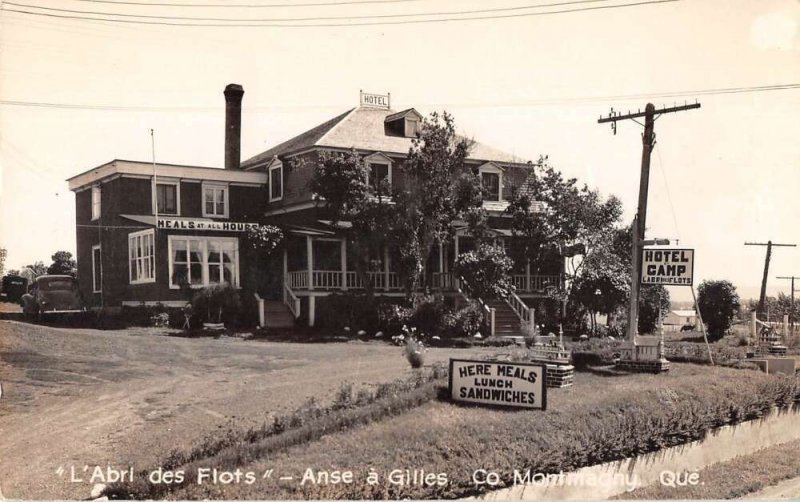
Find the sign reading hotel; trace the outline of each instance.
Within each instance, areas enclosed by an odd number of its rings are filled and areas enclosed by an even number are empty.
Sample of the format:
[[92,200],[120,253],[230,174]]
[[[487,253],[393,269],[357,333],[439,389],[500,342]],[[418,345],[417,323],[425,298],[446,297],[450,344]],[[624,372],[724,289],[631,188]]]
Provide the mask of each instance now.
[[536,364],[449,359],[449,387],[451,399],[456,401],[496,406],[505,406],[546,410],[545,366]]
[[693,249],[644,249],[642,256],[641,284],[657,284],[675,286],[693,286]]
[[389,109],[390,107],[390,102],[389,95],[383,95],[360,92],[360,105],[380,108]]
[[246,232],[250,227],[254,229],[258,227],[257,223],[232,222],[220,221],[194,220],[163,218],[158,217],[156,224],[157,228],[162,229],[187,230],[198,230],[230,232]]

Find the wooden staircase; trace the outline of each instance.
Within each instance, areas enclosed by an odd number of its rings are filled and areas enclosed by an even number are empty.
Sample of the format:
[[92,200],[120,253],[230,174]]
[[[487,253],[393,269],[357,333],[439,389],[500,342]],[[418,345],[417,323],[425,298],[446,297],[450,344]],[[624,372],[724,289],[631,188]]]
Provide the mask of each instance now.
[[273,301],[265,300],[264,303],[265,323],[267,328],[289,328],[295,326],[295,318],[287,306],[282,301]]
[[486,300],[486,303],[489,307],[495,309],[495,336],[500,337],[521,337],[521,332],[520,319],[511,307],[502,299]]

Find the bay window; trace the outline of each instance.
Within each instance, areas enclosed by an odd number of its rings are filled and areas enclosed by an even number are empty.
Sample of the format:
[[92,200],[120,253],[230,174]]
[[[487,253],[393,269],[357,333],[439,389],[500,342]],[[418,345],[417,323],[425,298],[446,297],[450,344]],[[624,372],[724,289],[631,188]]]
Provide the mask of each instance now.
[[238,238],[223,237],[169,236],[169,256],[170,288],[179,288],[183,284],[187,284],[192,287],[201,287],[213,284],[227,283],[237,287],[239,283],[238,271],[239,267],[238,244]]

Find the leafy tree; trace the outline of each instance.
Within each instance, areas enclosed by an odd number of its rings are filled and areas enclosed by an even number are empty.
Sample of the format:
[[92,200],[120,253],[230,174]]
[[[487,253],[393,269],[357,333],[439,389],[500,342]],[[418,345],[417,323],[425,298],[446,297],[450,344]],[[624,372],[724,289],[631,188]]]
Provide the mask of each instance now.
[[4,275],[5,269],[5,263],[7,255],[7,250],[4,248],[0,248],[0,276]]
[[482,197],[477,169],[470,168],[465,163],[470,147],[470,142],[456,135],[453,117],[446,112],[440,115],[434,112],[428,118],[424,119],[419,137],[413,139],[407,160],[400,168],[405,176],[403,189],[395,192],[396,216],[392,235],[397,253],[398,271],[404,279],[407,297],[411,295],[419,286],[424,264],[436,242],[446,242],[452,235],[452,221],[462,218],[469,209],[481,207]]
[[77,275],[76,262],[72,257],[72,253],[65,251],[58,251],[51,256],[53,263],[47,268],[46,273],[51,274],[70,275],[75,276]]
[[703,320],[708,326],[709,341],[715,341],[721,339],[730,327],[736,314],[740,308],[740,299],[735,287],[732,283],[726,280],[704,280],[698,288],[698,304]]
[[259,225],[256,227],[249,227],[245,239],[250,246],[261,254],[267,256],[271,255],[280,245],[283,241],[284,236],[281,229],[272,225]]
[[670,298],[668,290],[662,285],[643,285],[640,290],[639,307],[638,328],[640,333],[655,333],[658,323],[660,314],[662,320],[668,314],[670,307]]
[[32,264],[24,266],[22,270],[29,269],[34,279],[35,278],[48,273],[48,267],[44,265],[43,261],[37,261]]
[[[602,269],[607,265],[610,257],[608,253],[609,239],[622,214],[621,202],[614,196],[603,198],[598,191],[589,189],[586,185],[580,187],[575,178],[564,178],[562,174],[549,164],[548,158],[544,156],[530,166],[532,172],[524,183],[525,189],[513,191],[506,211],[511,217],[512,245],[516,260],[530,259],[531,263],[540,263],[550,256],[558,256],[565,260],[566,286],[564,291],[551,290],[549,295],[565,304],[583,271],[588,266],[596,267],[583,282],[582,295],[587,302],[602,283],[614,289],[621,284],[618,277],[602,277]],[[596,259],[591,258],[595,252],[601,253]]]
[[571,302],[589,314],[592,331],[596,331],[597,326],[596,313],[611,315],[625,305],[630,294],[630,278],[629,267],[615,251],[612,242],[607,242],[593,253],[586,257],[581,274],[576,279],[571,291]]
[[463,286],[470,297],[484,299],[488,298],[505,297],[512,288],[510,274],[513,263],[501,247],[483,243],[476,249],[460,255],[454,265],[454,270],[457,275],[464,278]]
[[321,152],[318,164],[309,182],[309,187],[315,195],[315,199],[323,203],[328,210],[334,224],[346,221],[350,224],[341,228],[348,241],[348,251],[354,260],[356,270],[369,296],[373,295],[373,286],[368,274],[374,267],[374,259],[383,256],[383,250],[388,246],[395,220],[396,208],[388,201],[391,192],[386,182],[371,187],[367,184],[368,170],[363,158],[354,150],[347,153]]

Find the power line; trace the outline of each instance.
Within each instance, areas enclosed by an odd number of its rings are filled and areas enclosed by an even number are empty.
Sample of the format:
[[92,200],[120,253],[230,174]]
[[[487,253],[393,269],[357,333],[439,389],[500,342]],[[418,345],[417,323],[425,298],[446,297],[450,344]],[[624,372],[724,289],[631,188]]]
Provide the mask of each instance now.
[[[553,100],[519,101],[504,103],[474,103],[470,104],[458,103],[446,103],[428,104],[439,106],[490,107],[520,106],[530,106],[542,104],[580,102],[587,103],[614,100],[629,100],[647,98],[663,98],[694,95],[719,95],[800,89],[800,82],[791,84],[782,84],[742,87],[692,90],[644,94],[566,98]],[[24,101],[12,100],[0,100],[0,106],[10,106],[73,109],[112,111],[205,111],[218,111],[218,107],[186,106],[118,106]],[[285,108],[334,108],[330,105],[299,104],[291,105],[253,106],[249,110]]]
[[155,3],[126,1],[104,0],[74,0],[74,1],[94,3],[121,5],[152,6],[182,7],[219,8],[284,8],[307,7],[333,6],[367,4],[386,4],[425,1],[423,0],[360,0],[342,1],[323,3],[292,3],[270,4],[237,4],[227,3],[223,4]]
[[[125,19],[96,18],[77,15],[59,14],[32,11],[16,8],[2,7],[4,11],[36,16],[87,21],[94,21],[118,23],[190,27],[234,27],[239,28],[246,27],[301,28],[326,27],[343,27],[416,24],[427,23],[437,23],[455,21],[485,20],[553,15],[600,10],[623,8],[666,3],[674,3],[682,0],[644,0],[638,2],[614,5],[606,5],[557,10],[545,12],[532,12],[496,15],[452,18],[404,20],[396,21],[379,21],[360,23],[330,23],[294,24],[244,23],[240,24],[220,23],[190,23],[163,21],[145,21]],[[365,17],[349,17],[349,19],[361,19]]]
[[448,11],[395,14],[365,15],[357,16],[348,15],[340,16],[303,17],[287,18],[231,18],[197,17],[117,13],[55,8],[5,1],[4,4],[24,8],[32,8],[54,12],[62,12],[89,15],[168,20],[207,21],[212,21],[236,23],[249,22],[269,23],[274,22],[296,22],[340,20],[385,19],[433,16],[465,15],[515,11],[601,2],[608,2],[612,0],[573,0],[562,2],[501,8],[480,9],[460,11]]

